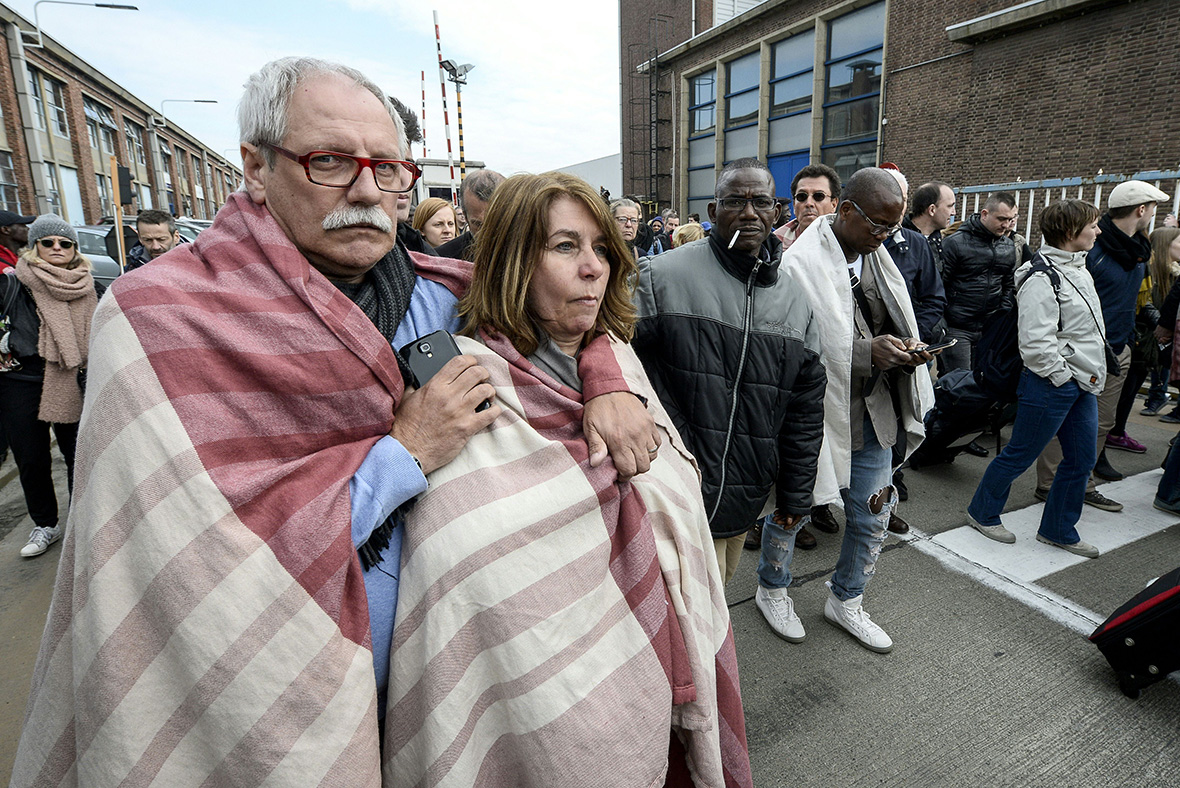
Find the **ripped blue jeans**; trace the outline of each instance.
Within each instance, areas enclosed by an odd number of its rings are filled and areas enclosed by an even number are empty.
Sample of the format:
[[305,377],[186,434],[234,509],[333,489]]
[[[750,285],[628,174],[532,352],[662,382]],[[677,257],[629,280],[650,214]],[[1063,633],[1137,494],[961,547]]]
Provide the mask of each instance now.
[[[880,446],[867,414],[864,424],[864,448],[851,454],[850,488],[842,490],[847,523],[839,559],[832,580],[832,590],[839,599],[846,600],[861,595],[873,574],[886,534],[889,516],[896,504],[896,493],[892,486],[892,450]],[[790,571],[797,533],[811,518],[805,517],[791,529],[784,529],[769,516],[764,519],[761,553],[758,568],[759,584],[766,589],[788,588],[793,578]],[[870,500],[876,497],[877,514],[870,507]]]
[[847,522],[839,558],[831,582],[831,591],[842,602],[862,595],[875,570],[886,535],[889,518],[897,501],[896,492],[892,485],[892,449],[881,447],[867,414],[864,425],[864,447],[851,453],[850,488],[841,490]]

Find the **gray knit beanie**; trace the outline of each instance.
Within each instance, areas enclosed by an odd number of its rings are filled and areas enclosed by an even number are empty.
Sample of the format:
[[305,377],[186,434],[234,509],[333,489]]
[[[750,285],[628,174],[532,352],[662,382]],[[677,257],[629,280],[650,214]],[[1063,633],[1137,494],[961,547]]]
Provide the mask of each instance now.
[[54,236],[68,238],[76,244],[78,240],[76,232],[62,217],[52,213],[39,216],[29,227],[28,234],[28,243],[30,247],[37,243],[40,239],[50,236]]

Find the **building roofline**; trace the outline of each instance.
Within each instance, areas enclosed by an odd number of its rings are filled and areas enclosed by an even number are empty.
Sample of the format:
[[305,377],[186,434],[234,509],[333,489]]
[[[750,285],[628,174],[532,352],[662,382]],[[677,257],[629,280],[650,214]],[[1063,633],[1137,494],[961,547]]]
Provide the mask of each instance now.
[[[147,116],[163,116],[160,112],[133,94],[117,82],[67,48],[60,42],[50,36],[42,29],[41,33],[42,49],[49,51],[56,58],[64,62]],[[173,122],[169,119],[165,130],[180,138],[183,143],[191,147],[202,147],[223,162],[240,176],[242,174],[241,165],[214,150],[210,145]],[[14,24],[19,30],[33,32],[37,30],[36,25],[8,6],[0,3],[0,22]]]

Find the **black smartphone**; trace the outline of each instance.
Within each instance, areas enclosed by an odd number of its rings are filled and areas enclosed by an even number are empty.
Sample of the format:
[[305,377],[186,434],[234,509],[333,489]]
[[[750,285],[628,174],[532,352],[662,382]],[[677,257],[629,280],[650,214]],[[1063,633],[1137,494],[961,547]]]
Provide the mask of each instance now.
[[418,338],[402,347],[399,352],[409,367],[415,378],[415,385],[420,389],[447,363],[461,353],[451,334],[445,330],[440,330]]
[[[415,379],[415,384],[419,389],[423,386],[452,359],[462,354],[452,336],[447,330],[438,330],[404,345],[398,352],[409,367]],[[490,400],[485,400],[476,409],[477,413],[491,406]]]
[[957,338],[953,338],[944,342],[928,345],[924,347],[909,350],[910,353],[917,353],[921,352],[936,353],[957,344]]

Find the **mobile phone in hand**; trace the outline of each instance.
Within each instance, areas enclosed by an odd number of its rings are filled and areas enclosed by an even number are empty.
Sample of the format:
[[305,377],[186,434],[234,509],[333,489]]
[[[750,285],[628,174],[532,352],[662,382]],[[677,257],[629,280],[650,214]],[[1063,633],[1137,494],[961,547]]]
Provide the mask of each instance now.
[[958,343],[956,338],[953,338],[944,342],[928,345],[924,347],[911,349],[907,351],[914,354],[921,352],[937,353]]
[[[408,343],[399,350],[400,355],[409,367],[415,379],[416,387],[421,388],[452,359],[462,354],[451,334],[445,330],[439,330]],[[487,409],[491,404],[490,400],[485,400],[476,408],[477,412]]]

